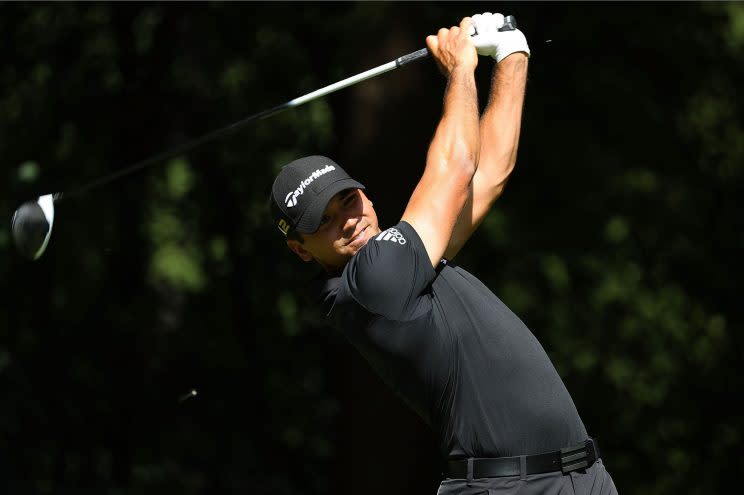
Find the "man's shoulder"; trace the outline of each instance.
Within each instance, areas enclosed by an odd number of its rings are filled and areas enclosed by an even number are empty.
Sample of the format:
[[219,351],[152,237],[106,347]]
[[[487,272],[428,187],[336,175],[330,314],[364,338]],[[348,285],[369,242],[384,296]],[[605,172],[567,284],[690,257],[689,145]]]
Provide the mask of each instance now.
[[409,230],[415,234],[415,230],[410,225],[403,221],[392,227],[383,230],[376,236],[369,240],[370,242],[374,241],[381,242],[389,242],[402,245],[406,244],[411,236]]
[[358,303],[372,313],[395,319],[408,317],[420,305],[418,300],[436,275],[421,242],[412,226],[402,220],[394,226],[381,231],[369,240],[347,265],[342,274],[342,285]]
[[352,291],[360,287],[375,286],[380,284],[388,285],[393,278],[409,275],[411,271],[419,268],[417,261],[421,244],[413,227],[402,221],[392,227],[382,230],[368,241],[347,264],[341,276],[348,284]]
[[326,275],[317,277],[308,284],[308,290],[316,307],[320,307],[325,315],[331,315],[336,307],[350,303],[369,313],[396,319],[406,317],[420,306],[418,299],[436,276],[420,240],[412,226],[402,220],[394,226],[381,231],[369,240],[347,263],[339,276],[335,277]]

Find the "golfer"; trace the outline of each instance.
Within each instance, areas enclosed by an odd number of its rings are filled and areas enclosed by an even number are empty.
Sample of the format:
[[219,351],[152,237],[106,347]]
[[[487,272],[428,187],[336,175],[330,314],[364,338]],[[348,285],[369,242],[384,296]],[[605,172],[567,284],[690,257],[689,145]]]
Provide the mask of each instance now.
[[[447,80],[443,112],[427,153],[425,169],[398,224],[382,231],[365,188],[331,159],[319,156],[304,157],[283,167],[272,186],[271,205],[275,224],[286,237],[289,249],[306,262],[317,261],[326,273],[317,290],[318,303],[381,377],[434,431],[448,468],[438,494],[613,494],[617,491],[601,460],[597,442],[589,436],[566,387],[537,339],[516,315],[479,280],[452,260],[471,236],[502,192],[516,161],[529,52],[526,39],[519,30],[498,32],[505,20],[501,14],[481,14],[426,38],[427,46]],[[492,56],[496,61],[487,108],[480,117],[474,76],[479,54]]]

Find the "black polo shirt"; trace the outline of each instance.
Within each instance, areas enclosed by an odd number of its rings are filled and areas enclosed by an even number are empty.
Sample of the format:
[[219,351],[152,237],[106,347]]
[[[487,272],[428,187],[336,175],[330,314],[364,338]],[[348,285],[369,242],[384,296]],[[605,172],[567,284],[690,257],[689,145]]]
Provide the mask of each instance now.
[[423,243],[411,225],[401,222],[372,239],[350,260],[339,277],[328,279],[321,290],[321,304],[336,325],[390,387],[429,424],[438,436],[441,451],[446,458],[514,456],[555,450],[584,441],[587,433],[568,391],[541,345],[520,319],[497,297],[473,275],[451,262],[442,261],[436,270],[432,267]]

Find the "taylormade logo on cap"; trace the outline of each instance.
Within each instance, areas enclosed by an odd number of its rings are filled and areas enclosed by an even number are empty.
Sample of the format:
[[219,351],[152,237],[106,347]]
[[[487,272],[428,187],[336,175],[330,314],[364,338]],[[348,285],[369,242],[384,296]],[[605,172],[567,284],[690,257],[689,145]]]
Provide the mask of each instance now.
[[306,187],[310,185],[314,180],[327,173],[335,170],[335,167],[331,165],[327,165],[323,168],[314,170],[306,179],[302,180],[296,189],[288,193],[285,198],[285,204],[290,208],[297,205],[297,198],[304,193]]

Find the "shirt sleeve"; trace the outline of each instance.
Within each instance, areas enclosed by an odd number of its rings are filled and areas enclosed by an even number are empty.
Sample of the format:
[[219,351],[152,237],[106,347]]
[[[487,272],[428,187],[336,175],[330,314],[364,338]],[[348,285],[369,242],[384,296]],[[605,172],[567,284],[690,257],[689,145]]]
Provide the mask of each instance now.
[[341,278],[349,293],[356,302],[371,312],[393,320],[404,320],[416,317],[422,309],[429,286],[436,276],[423,243],[417,233],[411,225],[402,221],[394,227],[387,229],[371,239],[352,259],[345,268]]

